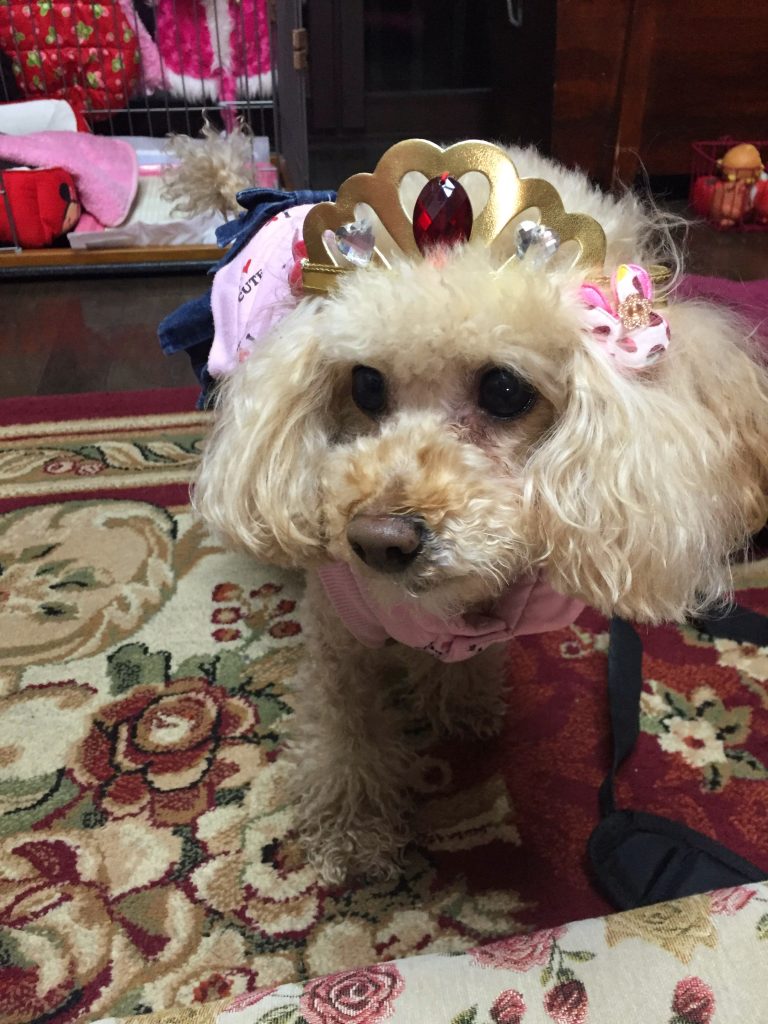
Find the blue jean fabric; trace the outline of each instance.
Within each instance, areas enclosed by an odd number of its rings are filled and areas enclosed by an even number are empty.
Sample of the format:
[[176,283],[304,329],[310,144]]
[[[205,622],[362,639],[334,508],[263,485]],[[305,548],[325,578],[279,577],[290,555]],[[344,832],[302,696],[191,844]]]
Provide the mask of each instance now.
[[[157,329],[162,351],[167,355],[186,350],[202,391],[196,407],[203,408],[208,404],[214,383],[207,370],[207,361],[214,334],[214,325],[211,307],[211,288],[202,296],[188,301],[163,319]],[[295,206],[336,200],[336,192],[329,191],[301,190],[290,192],[259,188],[253,188],[238,192],[237,201],[245,210],[234,220],[226,223],[217,229],[217,242],[221,247],[229,246],[225,254],[209,271],[211,275],[234,258],[266,222],[281,212]]]
[[226,254],[216,267],[222,266],[229,262],[241,251],[258,229],[270,219],[286,209],[297,206],[335,200],[337,194],[332,191],[323,191],[301,190],[289,192],[260,188],[253,188],[239,192],[236,200],[244,209],[237,219],[226,223],[216,230],[217,244],[223,247],[232,243]]

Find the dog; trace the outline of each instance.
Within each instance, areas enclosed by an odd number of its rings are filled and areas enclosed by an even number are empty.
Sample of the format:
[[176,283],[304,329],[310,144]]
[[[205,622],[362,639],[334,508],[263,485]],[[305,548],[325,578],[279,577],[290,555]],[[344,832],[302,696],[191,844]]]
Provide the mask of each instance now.
[[[393,258],[388,265],[354,269],[328,294],[305,298],[270,330],[219,387],[215,422],[194,488],[195,507],[219,534],[264,562],[308,570],[304,610],[306,657],[294,683],[291,751],[298,827],[321,878],[332,884],[354,875],[390,876],[410,838],[414,755],[403,739],[409,713],[423,715],[436,730],[486,737],[498,731],[505,709],[505,643],[509,636],[566,625],[586,606],[643,623],[677,622],[729,595],[730,565],[768,515],[768,376],[738,316],[703,301],[651,301],[633,279],[642,324],[664,328],[642,366],[607,355],[602,341],[618,322],[587,271],[517,259],[503,266],[497,247],[459,244],[436,249],[430,259]],[[587,179],[530,150],[507,150],[519,174],[548,181],[568,209],[595,219],[606,234],[604,271],[650,265],[659,257],[659,217],[630,193],[618,198],[599,192]],[[393,669],[405,667],[407,701],[391,682]]]

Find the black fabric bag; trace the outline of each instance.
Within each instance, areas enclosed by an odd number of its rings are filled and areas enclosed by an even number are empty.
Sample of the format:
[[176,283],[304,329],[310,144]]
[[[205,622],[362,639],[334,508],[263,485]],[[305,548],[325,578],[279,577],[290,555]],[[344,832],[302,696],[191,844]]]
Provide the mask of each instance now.
[[[611,623],[608,662],[608,685],[613,742],[613,762],[599,792],[600,822],[591,835],[588,845],[588,856],[596,887],[617,910],[624,910],[699,893],[765,880],[768,873],[712,840],[680,823],[655,815],[633,810],[616,810],[614,780],[621,765],[633,750],[639,733],[639,704],[642,685],[642,642],[634,628],[626,621],[614,617]],[[697,628],[714,636],[768,647],[768,619],[750,611],[734,606],[691,623]]]

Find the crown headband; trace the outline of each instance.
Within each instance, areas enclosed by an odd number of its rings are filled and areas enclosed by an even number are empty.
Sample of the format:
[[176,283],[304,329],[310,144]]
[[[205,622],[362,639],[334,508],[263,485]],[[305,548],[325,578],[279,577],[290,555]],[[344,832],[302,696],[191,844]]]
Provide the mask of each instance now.
[[[334,202],[320,203],[307,213],[303,229],[307,255],[302,268],[303,290],[309,294],[326,293],[344,275],[364,262],[389,268],[389,259],[371,232],[370,225],[357,221],[356,206],[367,203],[395,246],[407,257],[420,259],[429,246],[464,241],[469,245],[490,246],[523,211],[538,210],[540,221],[526,224],[529,237],[535,236],[541,243],[576,241],[579,250],[574,266],[603,273],[607,242],[601,225],[589,215],[567,212],[555,188],[550,183],[538,178],[520,178],[513,162],[502,148],[482,141],[464,141],[444,149],[425,140],[406,140],[391,147],[380,159],[373,173],[359,173],[344,181]],[[478,172],[488,181],[488,199],[476,215],[460,179],[471,172]],[[410,213],[403,205],[401,185],[408,172],[418,172],[428,180]],[[362,244],[364,255],[361,260],[354,250]],[[512,254],[503,266],[521,257]]]

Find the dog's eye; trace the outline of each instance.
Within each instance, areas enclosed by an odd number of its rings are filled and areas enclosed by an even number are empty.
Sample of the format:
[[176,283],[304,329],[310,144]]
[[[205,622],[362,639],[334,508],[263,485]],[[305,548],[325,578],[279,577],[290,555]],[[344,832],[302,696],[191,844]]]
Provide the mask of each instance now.
[[378,370],[365,366],[359,365],[353,368],[352,377],[352,396],[355,403],[363,412],[372,415],[382,412],[386,403],[386,382],[384,377]]
[[478,405],[495,418],[509,419],[517,417],[528,411],[536,401],[537,393],[526,381],[509,369],[495,367],[488,370],[483,374],[479,384]]

